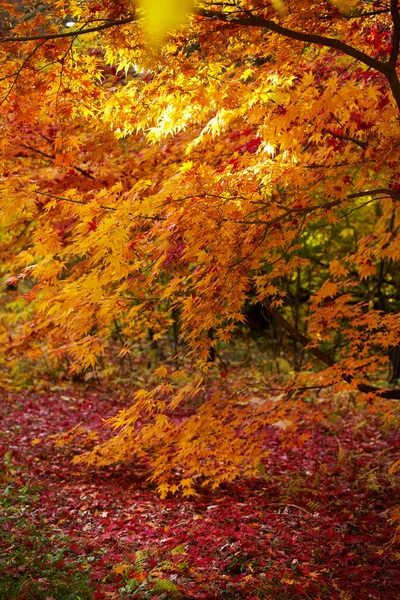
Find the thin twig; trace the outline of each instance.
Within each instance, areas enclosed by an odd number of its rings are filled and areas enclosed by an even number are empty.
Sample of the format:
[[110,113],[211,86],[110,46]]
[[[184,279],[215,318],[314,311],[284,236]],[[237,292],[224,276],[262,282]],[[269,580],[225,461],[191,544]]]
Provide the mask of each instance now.
[[[25,144],[21,143],[20,146],[23,147],[52,160],[55,160],[57,156],[48,154],[28,144]],[[84,176],[93,180],[95,180],[95,177],[93,176],[87,171],[75,165],[72,165],[74,169],[80,173]]]
[[[58,200],[76,204],[86,205],[91,204],[91,202],[72,199],[59,196],[46,192],[42,192],[35,189],[34,193],[53,198]],[[138,218],[158,221],[161,220],[167,220],[163,217],[159,216],[154,217],[152,216],[139,215],[135,215],[135,218]],[[102,205],[99,205],[99,207],[105,210],[116,211],[116,208]]]

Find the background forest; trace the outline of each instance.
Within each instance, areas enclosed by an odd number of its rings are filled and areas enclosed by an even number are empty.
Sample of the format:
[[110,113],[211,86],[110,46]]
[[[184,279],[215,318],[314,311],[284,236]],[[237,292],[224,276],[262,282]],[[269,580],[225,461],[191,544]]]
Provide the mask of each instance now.
[[[22,2],[11,0],[0,6],[0,251],[0,386],[3,391],[2,510],[6,534],[1,549],[6,571],[0,587],[5,598],[177,598],[395,598],[399,508],[396,504],[400,361],[400,148],[399,13],[397,1],[234,0],[225,2],[156,0],[71,0]],[[143,506],[134,520],[129,507]],[[208,539],[209,552],[195,541]],[[134,521],[135,533],[126,529]]]

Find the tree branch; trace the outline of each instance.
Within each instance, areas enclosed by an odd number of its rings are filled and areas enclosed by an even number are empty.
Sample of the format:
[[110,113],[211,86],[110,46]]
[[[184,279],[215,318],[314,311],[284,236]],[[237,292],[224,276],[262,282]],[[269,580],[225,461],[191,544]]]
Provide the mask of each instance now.
[[44,12],[49,8],[49,4],[40,4],[19,18],[12,21],[12,27],[14,27],[35,17],[38,13],[43,12]]
[[[91,202],[72,199],[63,197],[49,193],[36,190],[35,189],[34,193],[45,196],[53,198],[58,200],[76,204],[84,205],[91,204]],[[163,220],[167,220],[163,217],[159,216],[155,216],[135,215],[137,218],[158,221]],[[116,208],[102,205],[99,205],[99,207],[105,210],[116,211]]]
[[20,74],[25,66],[27,65],[29,61],[40,48],[42,46],[45,44],[46,40],[42,40],[28,55],[23,61],[14,74],[13,73],[14,80],[6,93],[4,97],[0,102],[0,106],[5,103],[7,99],[16,85]]
[[[48,154],[42,151],[27,144],[20,144],[21,147],[28,149],[40,155],[55,161],[56,156]],[[87,171],[75,165],[72,165],[74,169],[80,173],[84,176],[93,180],[96,178]]]
[[[388,64],[377,60],[365,53],[337,39],[315,34],[311,34],[286,28],[271,20],[262,18],[253,14],[246,16],[232,16],[231,14],[205,9],[199,9],[193,14],[214,21],[219,21],[233,26],[238,25],[249,27],[259,27],[267,29],[288,38],[309,43],[330,47],[350,56],[370,67],[384,74],[388,73]],[[67,37],[72,37],[104,30],[117,26],[134,22],[138,20],[136,14],[122,19],[110,20],[100,25],[94,27],[84,28],[86,22],[81,29],[66,32],[33,36],[20,36],[0,38],[0,42],[21,42],[62,38]]]
[[[344,42],[338,39],[291,29],[284,27],[269,19],[265,19],[251,13],[246,16],[239,16],[207,9],[198,9],[194,14],[200,17],[214,21],[218,21],[232,26],[259,27],[276,33],[290,39],[323,46],[334,49],[350,57],[383,74],[387,79],[397,106],[400,112],[400,84],[395,67],[399,51],[400,37],[400,19],[397,6],[397,0],[391,0],[391,9],[394,30],[392,40],[392,49],[389,61],[385,62],[380,61]],[[80,29],[66,32],[31,36],[0,37],[0,43],[21,42],[39,40],[43,41],[60,38],[70,37],[74,38],[84,34],[102,31],[113,27],[131,23],[139,20],[135,14],[122,19],[108,20],[104,24],[93,27],[85,27],[89,22],[84,23]]]
[[393,24],[393,30],[391,42],[392,46],[389,63],[395,67],[398,57],[399,53],[400,41],[400,17],[398,7],[398,0],[391,0],[390,10],[392,18]]
[[[277,207],[284,211],[283,213],[267,221],[259,219],[250,221],[248,220],[241,220],[226,218],[221,219],[222,222],[232,222],[250,225],[264,225],[268,228],[277,224],[291,214],[302,214],[306,215],[317,210],[329,210],[334,207],[339,206],[346,200],[378,195],[379,194],[383,194],[395,200],[400,200],[400,194],[388,188],[379,188],[377,189],[369,190],[348,194],[345,198],[332,201],[321,204],[313,204],[306,206],[289,207],[279,203],[275,203]],[[248,217],[255,213],[260,211],[262,209],[257,209],[245,215]],[[260,202],[261,205],[266,205],[268,203]]]
[[[279,311],[271,306],[270,302],[264,300],[261,305],[271,314],[278,324],[280,324],[285,331],[289,334],[291,338],[298,342],[304,347],[312,342],[282,316]],[[313,348],[308,350],[326,365],[333,366],[336,364],[331,355],[317,348]]]
[[[277,309],[273,308],[268,300],[263,300],[262,305],[273,317],[289,335],[293,339],[301,344],[304,348],[312,342],[292,325],[288,320],[283,317]],[[400,400],[400,389],[383,389],[367,384],[361,383],[356,386],[359,391],[365,393],[375,393],[379,398]],[[337,364],[330,354],[318,348],[310,347],[306,349],[322,362],[331,368]],[[350,384],[354,378],[349,375],[342,374],[342,379]]]
[[[71,203],[79,204],[84,205],[90,204],[90,202],[77,200],[63,197],[49,193],[36,190],[35,189],[34,193],[45,196],[53,198],[59,200]],[[116,208],[102,205],[99,205],[99,208],[101,208],[105,210],[116,211]]]
[[362,18],[370,16],[376,16],[381,14],[390,13],[390,9],[388,8],[384,8],[386,9],[375,10],[377,11],[371,11],[361,12],[358,14],[351,15],[347,15],[341,14],[341,18],[348,20]]
[[113,27],[131,23],[137,20],[137,16],[131,16],[122,19],[114,20],[106,20],[106,23],[93,27],[84,28],[87,23],[84,23],[80,29],[76,30],[59,33],[55,33],[32,36],[18,36],[5,38],[0,36],[0,43],[21,42],[40,40],[46,41],[47,40],[71,37],[77,37],[84,34],[97,32],[108,29]]
[[362,198],[360,197],[372,196],[380,194],[385,194],[390,197],[394,200],[400,200],[400,193],[394,191],[394,190],[387,188],[376,188],[378,189],[367,190],[355,193],[350,194],[346,197],[349,199]]
[[231,17],[229,13],[225,13],[204,9],[197,9],[196,15],[212,20],[217,20],[232,25],[240,25],[250,27],[260,27],[274,32],[291,39],[333,48],[349,56],[386,75],[388,71],[388,63],[384,63],[353,47],[337,39],[315,34],[310,34],[299,31],[286,28],[271,20],[262,18],[252,14],[246,17]]
[[323,128],[321,132],[328,134],[337,139],[345,141],[350,141],[352,142],[364,150],[366,150],[368,146],[368,144],[352,137],[342,135],[338,134],[327,128]]

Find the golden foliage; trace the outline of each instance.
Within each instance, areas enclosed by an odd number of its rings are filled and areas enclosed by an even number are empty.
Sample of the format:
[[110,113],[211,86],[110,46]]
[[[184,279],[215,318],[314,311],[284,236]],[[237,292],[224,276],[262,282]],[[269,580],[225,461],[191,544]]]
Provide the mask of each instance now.
[[[136,391],[133,405],[110,421],[116,436],[80,460],[99,465],[147,455],[160,493],[193,494],[197,477],[214,485],[255,469],[267,450],[260,441],[265,425],[284,421],[294,401],[254,403],[244,394],[242,403],[229,400],[218,389],[204,390],[211,346],[229,342],[239,324],[244,323],[243,306],[249,298],[265,303],[289,322],[294,317],[287,299],[288,287],[307,287],[311,299],[295,318],[299,342],[328,365],[323,372],[300,375],[299,388],[331,385],[367,393],[368,399],[381,397],[374,384],[388,364],[388,353],[400,344],[398,284],[400,167],[399,122],[400,86],[396,71],[398,22],[386,12],[371,14],[370,3],[363,1],[340,8],[310,1],[274,3],[245,0],[235,3],[199,2],[189,21],[173,32],[193,3],[142,2],[142,10],[127,0],[56,1],[31,9],[23,4],[5,3],[0,42],[2,77],[0,82],[1,156],[0,161],[2,274],[8,287],[1,299],[0,340],[3,347],[2,365],[14,369],[21,357],[54,365],[67,360],[71,373],[94,369],[117,333],[124,338],[120,358],[130,358],[134,344],[145,343],[150,329],[154,344],[178,323],[182,365],[171,374],[163,364],[156,369],[154,388]],[[179,425],[173,419],[174,409],[202,397],[197,413]],[[169,34],[155,51],[145,45],[141,22],[145,8],[154,38],[159,42],[168,28]],[[185,359],[196,374],[185,375]],[[181,473],[180,484],[173,483],[174,473]]]

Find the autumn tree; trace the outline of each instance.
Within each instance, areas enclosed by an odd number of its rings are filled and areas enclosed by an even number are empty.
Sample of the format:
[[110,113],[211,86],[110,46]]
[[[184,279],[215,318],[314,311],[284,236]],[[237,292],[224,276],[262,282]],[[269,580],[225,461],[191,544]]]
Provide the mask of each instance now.
[[[291,416],[291,427],[285,433],[285,444],[295,438],[295,413],[310,389],[332,387],[356,393],[390,421],[400,391],[381,382],[392,360],[392,378],[398,377],[399,319],[399,128],[400,86],[397,67],[400,39],[400,20],[397,1],[299,2],[238,1],[196,3],[184,23],[163,34],[150,2],[137,5],[127,0],[62,1],[31,6],[12,1],[3,5],[1,103],[2,271],[9,289],[2,298],[1,337],[4,348],[3,365],[14,366],[21,359],[67,362],[71,374],[94,367],[108,349],[111,337],[118,334],[123,344],[120,355],[128,357],[139,340],[160,340],[179,323],[180,354],[174,372],[169,365],[158,366],[155,386],[137,391],[132,407],[112,419],[115,436],[81,460],[100,465],[133,458],[149,461],[161,494],[179,490],[191,495],[196,477],[216,485],[241,473],[252,473],[267,451],[264,428]],[[281,395],[256,402],[249,392],[208,383],[210,347],[229,342],[245,319],[243,307],[248,299],[260,303],[301,352],[301,367]],[[172,419],[175,409],[197,398],[199,409],[182,423]]]

